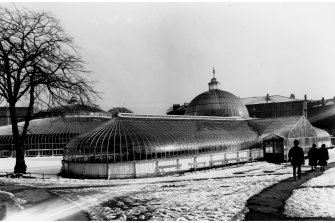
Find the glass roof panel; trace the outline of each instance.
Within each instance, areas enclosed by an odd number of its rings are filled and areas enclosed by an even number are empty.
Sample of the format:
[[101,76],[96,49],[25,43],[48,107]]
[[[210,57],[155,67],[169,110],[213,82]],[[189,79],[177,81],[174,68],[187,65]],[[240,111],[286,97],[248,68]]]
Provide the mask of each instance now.
[[[98,146],[101,152],[108,150],[110,155],[138,159],[149,159],[157,156],[173,156],[178,153],[197,150],[204,148],[208,148],[210,150],[240,146],[250,142],[250,144],[259,142],[257,133],[243,120],[229,120],[223,119],[221,120],[177,118],[172,117],[169,119],[157,117],[140,118],[135,117],[118,117],[114,118],[107,124],[102,127],[97,129],[91,134],[85,134],[72,140],[66,147],[66,149],[73,150],[78,150],[89,147]],[[105,134],[107,126],[108,134],[115,137],[101,137]],[[92,144],[98,138],[100,143]],[[115,125],[119,128],[108,128],[108,127]],[[130,153],[135,153],[135,155],[130,155]]]

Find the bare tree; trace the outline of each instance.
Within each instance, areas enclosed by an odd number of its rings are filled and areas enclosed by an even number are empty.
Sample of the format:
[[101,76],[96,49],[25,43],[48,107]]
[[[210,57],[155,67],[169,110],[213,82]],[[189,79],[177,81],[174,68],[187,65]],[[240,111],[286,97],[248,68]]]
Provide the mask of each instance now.
[[[23,173],[27,170],[24,158],[24,144],[27,134],[29,124],[34,106],[39,105],[45,105],[49,106],[60,105],[74,96],[80,97],[81,102],[89,103],[98,96],[97,92],[93,89],[92,84],[83,77],[87,72],[84,67],[84,63],[79,54],[72,38],[67,35],[62,28],[59,21],[50,14],[45,12],[32,11],[25,9],[18,9],[0,8],[0,101],[7,101],[9,108],[12,126],[13,140],[16,152],[16,164],[14,170],[15,173]],[[19,129],[16,114],[16,104],[20,101],[25,101],[28,105],[27,111],[22,129]]]

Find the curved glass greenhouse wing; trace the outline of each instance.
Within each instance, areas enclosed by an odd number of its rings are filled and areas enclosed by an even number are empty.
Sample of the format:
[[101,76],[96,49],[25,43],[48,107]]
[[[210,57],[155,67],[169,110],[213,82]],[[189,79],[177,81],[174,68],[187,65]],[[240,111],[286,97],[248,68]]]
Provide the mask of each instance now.
[[[25,150],[27,151],[27,155],[57,155],[53,154],[53,150],[57,150],[57,154],[61,154],[64,147],[71,139],[80,134],[84,133],[93,129],[110,120],[110,118],[106,117],[79,117],[70,116],[66,117],[58,117],[38,119],[31,120],[28,129],[27,137],[25,143]],[[13,151],[14,147],[12,133],[12,125],[0,127],[0,151]],[[19,130],[21,133],[24,123],[24,122],[21,122],[17,125],[19,126]],[[37,151],[45,151],[41,153]]]
[[236,120],[213,117],[201,118],[196,118],[192,116],[156,116],[124,115],[114,118],[93,131],[86,133],[75,138],[66,145],[64,159],[70,162],[107,162],[111,163],[174,157],[203,153],[210,153],[224,151],[236,151],[259,146],[259,140],[256,132],[253,131],[244,120]]
[[303,116],[292,116],[290,117],[269,118],[265,119],[254,119],[248,120],[248,124],[256,131],[257,131],[262,140],[263,139],[269,135],[277,135],[284,138],[288,138],[289,135],[292,129],[296,126],[298,122],[302,117]]
[[326,131],[313,127],[310,123],[305,116],[293,116],[289,117],[272,118],[264,119],[256,119],[248,120],[249,125],[257,132],[262,140],[266,138],[271,135],[275,135],[283,138],[287,148],[291,148],[294,144],[294,140],[299,140],[299,145],[304,148],[308,148],[312,146],[312,144],[317,144],[319,147],[322,144],[326,144],[327,148],[331,146],[331,142],[330,135]]

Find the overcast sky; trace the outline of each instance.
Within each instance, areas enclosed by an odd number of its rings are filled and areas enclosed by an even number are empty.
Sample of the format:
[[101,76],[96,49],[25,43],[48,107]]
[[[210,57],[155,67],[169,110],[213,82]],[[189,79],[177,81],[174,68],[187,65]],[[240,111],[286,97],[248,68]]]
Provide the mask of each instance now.
[[29,9],[49,11],[60,20],[67,33],[74,38],[91,73],[91,79],[97,80],[96,89],[102,92],[103,99],[96,103],[106,110],[118,106],[127,107],[136,113],[149,114],[165,114],[167,109],[175,103],[189,102],[197,95],[208,90],[208,83],[212,76],[212,67],[215,66],[217,79],[221,82],[221,90],[229,91],[239,97],[263,96],[267,94],[288,96],[293,92],[297,98],[303,98],[305,93],[309,99],[333,98],[335,94],[335,3],[195,3],[75,3],[15,3],[19,7],[25,7]]

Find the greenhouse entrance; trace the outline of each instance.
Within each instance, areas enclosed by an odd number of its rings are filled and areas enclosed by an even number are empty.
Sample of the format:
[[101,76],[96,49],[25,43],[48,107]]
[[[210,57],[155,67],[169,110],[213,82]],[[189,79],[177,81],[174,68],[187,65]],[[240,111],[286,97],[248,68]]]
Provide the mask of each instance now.
[[284,139],[281,137],[273,134],[263,139],[263,143],[264,159],[269,162],[275,163],[279,163],[284,161]]

